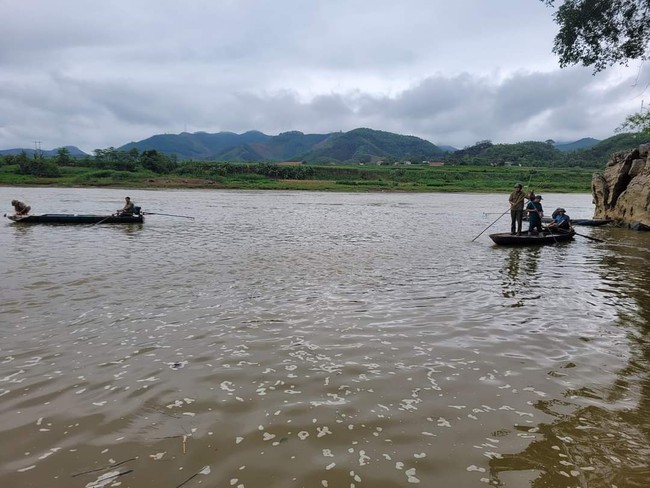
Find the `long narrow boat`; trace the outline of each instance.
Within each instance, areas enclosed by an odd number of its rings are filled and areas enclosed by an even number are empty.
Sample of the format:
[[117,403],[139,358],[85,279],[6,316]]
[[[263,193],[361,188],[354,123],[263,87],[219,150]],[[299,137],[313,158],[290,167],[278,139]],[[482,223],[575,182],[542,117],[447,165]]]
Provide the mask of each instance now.
[[16,223],[23,224],[120,224],[143,223],[144,219],[143,214],[132,215],[128,216],[108,215],[74,214],[42,214],[40,215],[31,215],[23,216],[7,215],[8,218]]
[[573,240],[575,233],[575,231],[564,233],[543,233],[532,235],[528,235],[527,233],[523,233],[520,235],[514,235],[510,233],[503,233],[491,234],[489,237],[498,245],[514,245],[525,246],[551,244]]
[[[571,219],[572,225],[579,226],[600,226],[608,224],[614,221],[611,219]],[[554,220],[550,217],[542,217],[542,223],[550,223]],[[526,216],[523,220],[527,221],[528,219]]]
[[584,226],[600,226],[608,224],[614,221],[611,219],[572,219],[571,222],[573,225]]

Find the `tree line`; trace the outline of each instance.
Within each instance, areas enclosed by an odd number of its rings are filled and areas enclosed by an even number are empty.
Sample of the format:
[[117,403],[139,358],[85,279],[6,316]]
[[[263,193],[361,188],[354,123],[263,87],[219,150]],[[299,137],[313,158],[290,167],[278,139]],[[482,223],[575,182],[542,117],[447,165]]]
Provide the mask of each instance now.
[[[0,156],[0,166],[18,166],[10,172],[39,177],[60,177],[66,168],[85,168],[105,171],[109,170],[132,173],[143,171],[159,175],[170,174],[203,178],[239,175],[256,175],[277,179],[318,179],[322,177],[359,177],[365,179],[376,179],[375,174],[366,170],[371,161],[356,165],[308,164],[285,166],[263,161],[246,163],[219,161],[179,161],[175,154],[170,155],[154,150],[139,150],[135,148],[122,150],[111,147],[106,149],[96,149],[93,156],[75,157],[65,148],[59,148],[54,156],[47,156],[39,151],[30,156],[23,151],[17,154]],[[650,141],[650,133],[627,133],[617,135],[600,142],[591,148],[564,152],[556,148],[552,139],[545,142],[524,142],[513,144],[494,144],[487,139],[452,153],[447,153],[440,158],[447,166],[511,166],[534,167],[568,167],[602,169],[613,153],[632,149]],[[393,166],[405,162],[395,158],[383,158],[383,164]]]
[[587,149],[580,149],[568,152],[561,151],[555,147],[554,141],[538,142],[534,141],[511,144],[494,144],[488,140],[480,141],[473,145],[451,153],[447,153],[442,159],[446,164],[474,166],[495,166],[514,165],[544,167],[574,167],[599,169],[604,168],[611,155],[617,152],[632,150],[641,144],[650,142],[650,133],[623,133],[606,139]]
[[146,170],[159,174],[172,173],[178,166],[176,155],[167,155],[154,150],[146,150],[141,152],[135,148],[127,151],[115,149],[111,147],[106,149],[95,149],[94,157],[88,156],[80,158],[72,156],[67,148],[59,148],[55,156],[49,157],[40,152],[35,152],[30,158],[24,150],[14,155],[6,155],[0,156],[0,166],[18,165],[18,173],[41,177],[56,177],[61,175],[61,167],[77,167],[134,172],[141,170]]

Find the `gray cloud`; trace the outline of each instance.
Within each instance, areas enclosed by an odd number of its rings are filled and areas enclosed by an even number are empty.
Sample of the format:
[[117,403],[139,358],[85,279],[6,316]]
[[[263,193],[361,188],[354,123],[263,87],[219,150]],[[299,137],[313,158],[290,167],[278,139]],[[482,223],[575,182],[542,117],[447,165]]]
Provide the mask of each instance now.
[[553,139],[570,140],[585,137],[608,138],[628,113],[638,110],[645,88],[636,80],[648,78],[632,69],[617,69],[594,77],[584,68],[559,69],[551,50],[555,29],[551,11],[538,2],[469,0],[458,2],[416,0],[403,4],[382,0],[307,2],[297,0],[217,2],[178,2],[171,0],[144,0],[89,3],[82,0],[30,1],[5,0],[3,26],[0,36],[0,148],[31,147],[36,139],[46,148],[75,144],[87,152],[163,133],[261,130],[272,135],[288,130],[323,133],[365,127],[421,136],[437,144],[468,145],[483,139],[504,142]]

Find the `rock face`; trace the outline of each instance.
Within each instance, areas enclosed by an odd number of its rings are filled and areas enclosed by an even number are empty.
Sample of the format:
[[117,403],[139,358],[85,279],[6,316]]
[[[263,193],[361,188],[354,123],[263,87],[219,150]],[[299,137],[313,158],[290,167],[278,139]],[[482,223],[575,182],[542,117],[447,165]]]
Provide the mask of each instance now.
[[650,144],[643,144],[637,149],[627,152],[620,152],[613,155],[602,173],[595,173],[592,178],[592,191],[595,207],[594,219],[613,219],[621,225],[640,230],[650,230]]

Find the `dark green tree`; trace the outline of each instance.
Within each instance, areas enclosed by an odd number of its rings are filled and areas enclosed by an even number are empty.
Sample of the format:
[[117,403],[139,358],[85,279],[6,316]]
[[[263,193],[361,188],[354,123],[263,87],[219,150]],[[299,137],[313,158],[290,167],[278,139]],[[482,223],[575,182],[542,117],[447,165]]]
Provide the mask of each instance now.
[[55,177],[61,175],[58,166],[50,159],[43,157],[42,153],[38,152],[34,153],[33,159],[29,159],[23,150],[16,158],[19,165],[19,172],[23,174],[27,174],[39,177]]
[[73,161],[70,152],[67,148],[63,147],[57,150],[57,154],[54,158],[54,162],[59,166],[70,166]]
[[595,73],[615,64],[626,65],[629,59],[647,59],[648,55],[647,47],[650,42],[650,0],[540,0],[552,8],[558,4],[554,17],[560,29],[555,38],[553,52],[558,55],[561,67],[577,64],[593,67]]
[[169,173],[176,168],[176,162],[171,159],[170,157],[155,150],[144,150],[140,156],[140,163],[143,168],[150,170],[156,173]]
[[136,148],[135,152],[131,151],[121,151],[112,147],[105,149],[95,149],[95,166],[101,169],[112,169],[126,171],[136,171],[138,153]]

